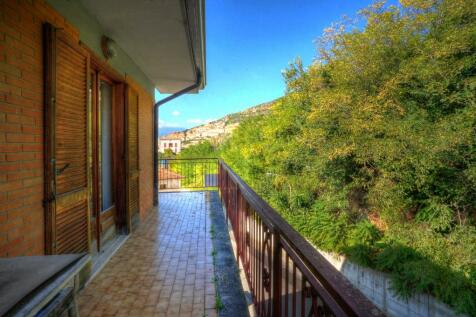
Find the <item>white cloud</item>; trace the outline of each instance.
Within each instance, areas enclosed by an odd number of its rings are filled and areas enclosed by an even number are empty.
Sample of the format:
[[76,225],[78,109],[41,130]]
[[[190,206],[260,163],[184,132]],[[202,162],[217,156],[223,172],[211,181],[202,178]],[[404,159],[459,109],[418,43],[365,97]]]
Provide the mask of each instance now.
[[173,117],[174,116],[179,116],[181,113],[179,111],[175,110],[172,112]]
[[208,123],[212,121],[214,121],[214,119],[208,119],[192,118],[194,119],[190,119],[186,120],[187,123],[194,124],[203,124]]
[[159,128],[173,128],[180,127],[180,125],[174,122],[171,122],[165,121],[161,119],[159,119]]

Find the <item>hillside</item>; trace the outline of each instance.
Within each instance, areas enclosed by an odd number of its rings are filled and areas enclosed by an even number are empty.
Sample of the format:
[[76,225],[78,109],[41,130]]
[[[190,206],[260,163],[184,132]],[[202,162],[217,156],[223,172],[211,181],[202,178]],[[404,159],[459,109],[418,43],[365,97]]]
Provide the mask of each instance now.
[[161,127],[163,128],[159,128],[159,136],[166,136],[166,135],[181,131],[185,130],[185,128],[177,127]]
[[182,131],[167,134],[161,137],[161,139],[178,139],[182,141],[182,146],[185,147],[195,144],[205,140],[208,140],[214,143],[219,143],[228,136],[237,128],[242,120],[246,118],[263,114],[268,112],[273,102],[273,101],[270,102],[251,107],[243,111],[235,113],[229,114],[217,120]]

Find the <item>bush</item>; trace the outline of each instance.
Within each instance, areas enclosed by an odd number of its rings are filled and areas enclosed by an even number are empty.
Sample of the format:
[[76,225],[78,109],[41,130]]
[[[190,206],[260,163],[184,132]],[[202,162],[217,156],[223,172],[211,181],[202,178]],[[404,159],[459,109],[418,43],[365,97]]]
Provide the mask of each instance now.
[[268,115],[245,120],[221,148],[221,155],[230,166],[307,238],[320,248],[346,254],[355,261],[390,273],[396,290],[404,297],[422,291],[432,294],[461,312],[476,316],[475,300],[476,232],[476,2],[472,0],[401,0],[401,6],[388,6],[379,2],[361,12],[364,29],[341,23],[327,29],[319,42],[317,60],[306,69],[298,59],[283,75],[287,88],[285,96],[276,102]]

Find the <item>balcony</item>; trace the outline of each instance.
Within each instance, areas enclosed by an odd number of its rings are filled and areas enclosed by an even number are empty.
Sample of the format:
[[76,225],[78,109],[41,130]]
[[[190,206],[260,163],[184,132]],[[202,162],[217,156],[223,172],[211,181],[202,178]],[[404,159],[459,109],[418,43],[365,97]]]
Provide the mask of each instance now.
[[[248,315],[271,316],[382,316],[381,312],[374,306],[339,273],[298,233],[288,224],[223,162],[216,159],[198,159],[194,160],[164,160],[160,161],[161,189],[159,196],[159,208],[148,216],[95,278],[85,288],[79,296],[80,316],[244,316]],[[245,294],[249,294],[247,304]]]
[[215,316],[215,286],[213,282],[214,273],[212,251],[213,247],[210,232],[211,223],[209,213],[218,211],[219,198],[216,192],[194,192],[160,193],[160,207],[158,211],[149,215],[95,278],[86,287],[79,297],[79,310],[81,316],[111,315],[118,316],[153,316],[157,313],[169,315],[192,316]]

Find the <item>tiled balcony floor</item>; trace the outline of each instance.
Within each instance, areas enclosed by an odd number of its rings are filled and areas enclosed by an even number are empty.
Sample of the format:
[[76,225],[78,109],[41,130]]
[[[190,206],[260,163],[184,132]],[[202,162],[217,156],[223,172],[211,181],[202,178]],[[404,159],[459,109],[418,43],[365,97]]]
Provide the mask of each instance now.
[[210,226],[209,209],[217,204],[210,204],[211,197],[216,200],[217,192],[182,192],[180,193],[160,193],[160,212],[154,212],[145,219],[137,229],[100,272],[85,288],[80,294],[78,301],[80,316],[195,316],[216,316],[215,305],[215,287],[213,282],[214,272],[212,253],[212,241],[210,235]]

